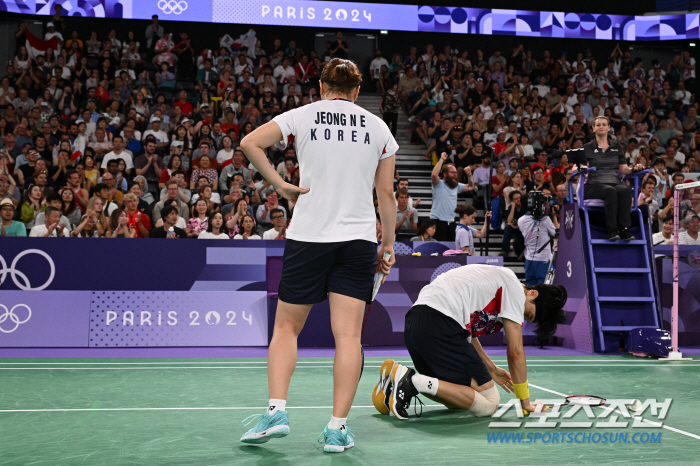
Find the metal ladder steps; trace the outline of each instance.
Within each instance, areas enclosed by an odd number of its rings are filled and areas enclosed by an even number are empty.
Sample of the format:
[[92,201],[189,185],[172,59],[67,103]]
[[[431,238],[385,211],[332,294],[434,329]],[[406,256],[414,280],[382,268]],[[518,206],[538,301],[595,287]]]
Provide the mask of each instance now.
[[658,328],[655,326],[651,325],[637,325],[633,326],[602,326],[602,330],[605,332],[624,331],[629,331],[636,328]]
[[594,270],[595,273],[637,273],[641,274],[646,273],[650,273],[650,268],[617,268],[599,267],[595,267]]
[[645,241],[641,240],[636,240],[626,241],[622,240],[618,241],[612,241],[605,239],[593,239],[590,244],[601,245],[615,245],[619,246],[636,245],[646,245]]
[[655,302],[655,297],[637,297],[615,296],[600,296],[597,298],[599,302]]

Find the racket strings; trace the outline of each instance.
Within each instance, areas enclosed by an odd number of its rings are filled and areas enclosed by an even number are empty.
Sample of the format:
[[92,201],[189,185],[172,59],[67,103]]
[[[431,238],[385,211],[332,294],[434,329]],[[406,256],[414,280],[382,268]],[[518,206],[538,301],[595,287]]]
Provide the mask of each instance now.
[[567,404],[571,404],[593,406],[600,406],[605,405],[606,399],[601,397],[589,395],[573,395],[565,398]]

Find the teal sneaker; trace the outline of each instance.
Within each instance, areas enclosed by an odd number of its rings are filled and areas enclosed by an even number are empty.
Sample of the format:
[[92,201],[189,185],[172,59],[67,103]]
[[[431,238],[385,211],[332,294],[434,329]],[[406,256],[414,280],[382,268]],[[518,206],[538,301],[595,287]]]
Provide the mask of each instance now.
[[324,443],[324,451],[334,453],[342,452],[345,450],[354,446],[354,441],[355,437],[351,430],[347,427],[340,429],[329,429],[327,425],[324,430],[320,435],[318,439],[318,443]]
[[290,432],[288,417],[287,411],[278,411],[271,415],[267,414],[259,414],[250,416],[242,421],[241,425],[245,426],[251,423],[255,418],[262,417],[255,426],[246,432],[241,438],[241,442],[249,444],[260,444],[268,442],[272,438],[279,438],[287,436]]

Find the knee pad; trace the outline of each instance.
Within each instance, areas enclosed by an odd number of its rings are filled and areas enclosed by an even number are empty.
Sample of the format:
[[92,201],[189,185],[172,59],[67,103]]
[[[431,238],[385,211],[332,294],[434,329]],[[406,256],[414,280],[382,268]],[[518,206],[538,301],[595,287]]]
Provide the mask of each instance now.
[[491,388],[480,392],[475,392],[475,396],[472,405],[468,410],[477,417],[485,417],[493,415],[497,410],[500,400],[500,394],[495,386]]

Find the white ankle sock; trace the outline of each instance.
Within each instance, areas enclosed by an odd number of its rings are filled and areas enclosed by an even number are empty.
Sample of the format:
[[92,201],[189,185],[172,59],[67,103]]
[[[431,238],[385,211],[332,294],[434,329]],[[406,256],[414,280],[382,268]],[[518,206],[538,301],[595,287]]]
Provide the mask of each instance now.
[[274,399],[270,399],[269,402],[268,414],[270,415],[275,413],[278,411],[285,411],[286,405],[286,400]]
[[332,416],[328,426],[329,429],[340,429],[344,428],[347,420],[347,418],[339,418]]
[[419,393],[425,394],[429,394],[434,396],[437,395],[439,380],[435,378],[430,377],[417,373],[412,376],[412,383]]

